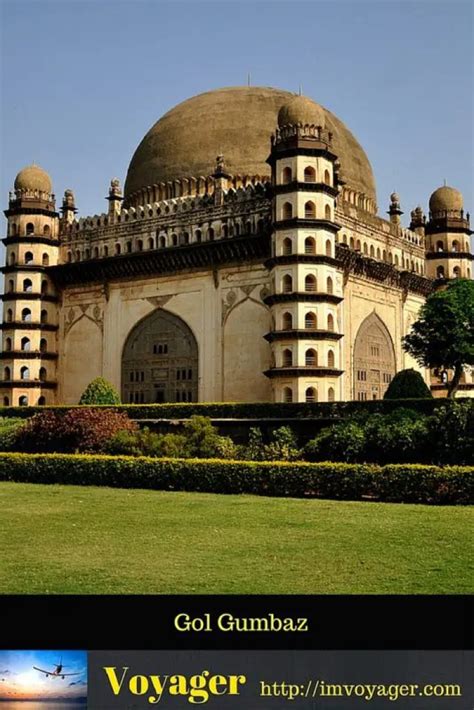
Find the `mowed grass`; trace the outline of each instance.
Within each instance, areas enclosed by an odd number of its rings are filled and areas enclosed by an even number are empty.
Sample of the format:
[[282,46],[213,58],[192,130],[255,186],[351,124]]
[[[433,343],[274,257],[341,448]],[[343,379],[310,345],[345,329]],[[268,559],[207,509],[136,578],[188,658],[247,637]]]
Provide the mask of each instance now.
[[285,593],[469,593],[473,591],[472,544],[472,508],[270,498],[52,485],[1,483],[0,488],[0,593]]

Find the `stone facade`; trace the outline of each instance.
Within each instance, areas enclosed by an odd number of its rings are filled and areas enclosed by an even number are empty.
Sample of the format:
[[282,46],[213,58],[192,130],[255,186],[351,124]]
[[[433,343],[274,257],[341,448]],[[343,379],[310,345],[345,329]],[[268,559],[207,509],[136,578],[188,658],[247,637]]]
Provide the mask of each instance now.
[[[470,226],[458,192],[446,186],[432,194],[428,219],[419,207],[412,211],[410,229],[401,227],[399,195],[392,194],[387,219],[378,216],[374,196],[360,191],[370,188],[371,175],[360,176],[350,169],[351,153],[337,154],[337,146],[344,145],[341,129],[335,140],[320,107],[302,96],[286,99],[275,119],[273,139],[268,135],[268,174],[246,175],[231,173],[224,154],[216,157],[212,173],[153,183],[123,197],[118,179],[111,180],[108,213],[77,219],[73,191],[66,190],[59,215],[48,175],[35,165],[19,172],[6,212],[7,222],[4,308],[2,344],[3,378],[1,384],[3,404],[76,403],[89,381],[100,375],[113,382],[125,402],[200,401],[320,401],[380,398],[397,370],[419,366],[401,349],[401,338],[409,331],[426,296],[450,278],[471,277]],[[421,372],[436,394],[444,394],[444,373]],[[473,374],[465,372],[460,390],[463,395],[474,393]],[[134,188],[139,183],[134,159]]]

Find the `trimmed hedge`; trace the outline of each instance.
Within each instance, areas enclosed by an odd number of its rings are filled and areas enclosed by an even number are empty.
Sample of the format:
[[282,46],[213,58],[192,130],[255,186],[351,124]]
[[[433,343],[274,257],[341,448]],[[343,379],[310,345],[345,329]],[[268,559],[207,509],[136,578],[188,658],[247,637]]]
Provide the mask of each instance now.
[[[132,418],[137,420],[150,419],[187,419],[194,415],[204,416],[214,419],[295,419],[299,418],[338,419],[358,412],[377,413],[385,414],[401,407],[412,409],[422,414],[431,415],[435,409],[443,405],[450,406],[454,400],[441,398],[431,399],[373,400],[362,402],[357,401],[321,403],[202,403],[123,405],[112,406],[108,405],[96,405],[125,412]],[[0,407],[0,417],[20,417],[27,418],[46,410],[68,411],[82,405],[59,405],[55,406],[7,407]],[[474,406],[474,401],[466,398],[462,401],[468,401]],[[461,401],[459,397],[456,402]]]
[[453,505],[467,505],[474,501],[474,467],[443,467],[416,465],[390,465],[382,467],[376,465],[332,463],[246,462],[238,461],[183,459],[161,459],[88,455],[38,454],[0,453],[0,480],[32,483],[89,485],[176,491],[193,491],[228,494],[249,494],[285,497],[313,497],[346,500],[372,499],[381,501]]

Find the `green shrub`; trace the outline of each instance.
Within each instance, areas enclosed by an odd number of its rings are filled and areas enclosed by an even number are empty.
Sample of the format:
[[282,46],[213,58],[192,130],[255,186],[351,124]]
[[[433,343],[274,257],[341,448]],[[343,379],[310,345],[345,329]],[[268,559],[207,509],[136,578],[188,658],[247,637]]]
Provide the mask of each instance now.
[[371,462],[383,463],[422,463],[431,461],[428,443],[428,431],[427,418],[421,416],[417,413],[406,409],[399,409],[385,416],[378,414],[369,417],[365,424],[365,447],[363,460]]
[[80,405],[113,405],[120,404],[121,401],[119,395],[111,383],[101,377],[98,377],[91,381],[82,395],[79,402]]
[[185,451],[187,457],[212,458],[218,456],[222,450],[234,451],[234,444],[230,438],[220,436],[208,417],[198,416],[192,416],[184,425]]
[[412,368],[397,372],[386,391],[384,397],[385,400],[394,400],[416,398],[424,399],[425,398],[432,398],[431,390],[429,389],[420,373]]
[[137,429],[137,425],[124,413],[108,409],[95,409],[81,408],[67,411],[63,413],[48,410],[36,415],[29,420],[17,431],[14,445],[16,450],[27,452],[99,452],[105,450],[110,439],[121,430],[132,432]]
[[446,463],[469,464],[474,461],[474,409],[469,402],[458,402],[454,401],[451,406],[438,408],[428,420],[428,433],[430,450],[434,461],[438,463]]
[[277,429],[272,431],[269,443],[264,443],[264,439],[260,429],[254,427],[249,430],[249,438],[247,444],[238,448],[238,457],[244,460],[251,461],[292,461],[300,458],[301,453],[298,447],[296,436],[290,427],[286,426],[282,426]]
[[304,458],[310,461],[333,461],[352,462],[363,461],[365,457],[366,445],[366,434],[364,424],[354,421],[349,420],[324,429],[312,440],[305,445],[304,452]]
[[9,451],[14,450],[18,430],[26,423],[22,418],[0,418],[0,451]]
[[36,483],[53,483],[83,485],[102,485],[116,487],[179,491],[197,491],[214,493],[237,494],[243,493],[270,496],[313,497],[353,500],[369,499],[395,502],[441,504],[472,504],[474,497],[474,467],[444,467],[416,465],[377,466],[364,464],[285,462],[260,462],[132,457],[116,457],[91,455],[34,454],[0,453],[0,480]]

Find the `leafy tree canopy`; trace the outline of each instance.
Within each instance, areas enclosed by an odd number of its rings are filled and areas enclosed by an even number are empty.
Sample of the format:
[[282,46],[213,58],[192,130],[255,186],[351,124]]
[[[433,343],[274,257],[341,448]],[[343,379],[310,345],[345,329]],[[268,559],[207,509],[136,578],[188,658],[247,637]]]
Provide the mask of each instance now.
[[457,391],[464,366],[474,366],[474,281],[466,279],[456,279],[448,284],[446,288],[429,296],[419,313],[419,318],[413,325],[410,333],[403,338],[403,348],[415,358],[420,364],[430,368],[439,367],[454,370],[453,376],[448,385],[448,396],[453,397]]

